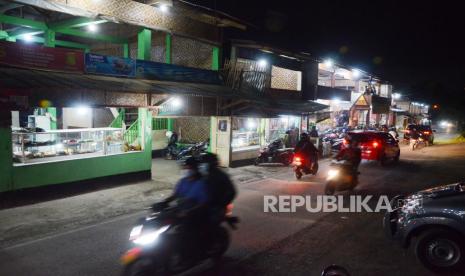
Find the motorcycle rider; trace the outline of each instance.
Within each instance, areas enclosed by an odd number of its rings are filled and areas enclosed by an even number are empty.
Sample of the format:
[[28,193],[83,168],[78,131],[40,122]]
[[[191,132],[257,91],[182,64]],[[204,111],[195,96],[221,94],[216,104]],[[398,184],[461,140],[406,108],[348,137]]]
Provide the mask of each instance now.
[[175,187],[174,193],[162,203],[167,204],[175,200],[179,200],[180,204],[180,216],[183,217],[201,213],[205,210],[209,200],[207,187],[205,179],[202,176],[199,170],[197,160],[193,157],[189,157],[184,162],[182,166],[184,173],[184,177],[181,178]]
[[209,195],[208,209],[209,217],[209,223],[216,224],[220,223],[224,217],[227,205],[231,203],[235,197],[237,193],[233,183],[228,175],[218,167],[219,161],[217,155],[212,153],[209,153],[204,156],[205,166],[204,170],[207,176],[206,177],[207,190]]
[[300,136],[300,139],[297,144],[294,150],[295,153],[298,154],[302,155],[304,159],[305,165],[311,168],[312,169],[317,163],[318,165],[318,150],[309,139],[309,137],[307,133],[303,132]]
[[357,140],[352,138],[348,135],[345,139],[348,141],[348,145],[345,147],[341,147],[341,149],[337,155],[336,156],[336,160],[347,160],[349,163],[350,168],[349,168],[351,173],[352,173],[356,182],[357,182],[358,178],[358,168],[361,162],[361,150],[359,146],[359,144]]

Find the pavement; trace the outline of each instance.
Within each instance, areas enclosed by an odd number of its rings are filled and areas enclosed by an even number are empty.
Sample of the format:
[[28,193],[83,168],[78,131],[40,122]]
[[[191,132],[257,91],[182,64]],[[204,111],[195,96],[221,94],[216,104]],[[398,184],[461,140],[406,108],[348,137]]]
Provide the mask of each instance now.
[[[187,275],[318,275],[325,266],[335,263],[345,266],[354,275],[433,275],[421,266],[409,252],[390,242],[383,236],[380,213],[309,213],[301,209],[294,213],[263,213],[263,195],[322,195],[324,178],[328,168],[327,162],[322,162],[318,176],[305,176],[300,182],[294,179],[291,169],[277,166],[253,167],[243,167],[229,170],[239,190],[234,212],[242,219],[238,230],[232,232],[232,245],[226,256],[222,270],[213,272],[206,263],[190,271]],[[135,220],[144,214],[143,208],[156,200],[165,196],[171,191],[167,188],[179,177],[173,173],[157,175],[157,167],[160,173],[173,165],[163,161],[155,164],[154,173],[158,178],[151,181],[132,184],[20,207],[0,210],[0,275],[117,275],[122,272],[117,260],[128,247],[127,236]],[[366,162],[361,165],[360,184],[353,193],[361,195],[372,195],[408,193],[429,187],[463,180],[465,168],[465,144],[430,146],[413,152],[403,147],[399,165],[383,167],[376,163]],[[157,182],[164,183],[161,189],[157,187]],[[342,196],[348,197],[349,193],[343,191]]]

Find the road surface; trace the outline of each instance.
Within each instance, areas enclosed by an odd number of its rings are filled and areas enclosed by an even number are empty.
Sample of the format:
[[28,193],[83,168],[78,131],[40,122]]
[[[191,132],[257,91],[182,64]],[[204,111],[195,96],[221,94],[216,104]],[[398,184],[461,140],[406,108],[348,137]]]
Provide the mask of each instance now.
[[[277,168],[274,173],[261,180],[241,184],[234,211],[241,219],[239,230],[233,232],[232,246],[228,252],[220,272],[212,272],[208,263],[189,271],[186,275],[263,275],[318,275],[325,266],[335,263],[345,266],[355,275],[431,275],[415,259],[411,254],[385,239],[382,230],[382,213],[309,213],[302,209],[295,213],[263,213],[263,195],[322,195],[324,177],[328,169],[328,162],[322,162],[318,176],[306,176],[300,181],[295,180],[290,168]],[[80,228],[12,245],[0,251],[0,275],[118,275],[122,272],[118,259],[128,246],[127,238],[133,222],[144,213],[136,212]],[[383,167],[376,163],[368,162],[361,165],[360,184],[353,193],[360,195],[393,195],[410,192],[437,185],[456,182],[462,180],[465,172],[465,144],[433,146],[412,152],[406,148],[402,148],[401,161],[396,165]],[[349,192],[344,192],[340,195],[348,196]],[[251,166],[250,170],[260,169]]]

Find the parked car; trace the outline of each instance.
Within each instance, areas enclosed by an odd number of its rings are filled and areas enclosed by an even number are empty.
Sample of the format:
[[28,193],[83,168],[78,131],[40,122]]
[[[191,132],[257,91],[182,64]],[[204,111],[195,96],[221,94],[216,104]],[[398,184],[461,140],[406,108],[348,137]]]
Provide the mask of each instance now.
[[[348,136],[355,140],[359,142],[362,153],[362,159],[369,160],[373,160],[380,161],[383,165],[387,163],[388,160],[392,160],[393,162],[397,162],[400,157],[400,149],[398,144],[398,140],[393,137],[389,133],[376,131],[364,131],[358,132],[354,131],[352,132],[348,132]],[[346,139],[343,143],[342,147],[346,147],[348,145],[348,141]]]
[[405,248],[412,247],[418,260],[426,267],[434,271],[441,272],[457,272],[465,267],[465,182],[438,187],[418,192],[406,197],[398,196],[391,201],[392,211],[385,214],[383,225],[386,235],[391,239],[398,241]]
[[416,131],[421,133],[425,140],[428,141],[428,144],[431,145],[434,143],[434,134],[435,130],[432,129],[431,126],[427,125],[419,125],[412,124],[408,125],[404,132],[404,139],[409,140],[411,136],[412,132]]

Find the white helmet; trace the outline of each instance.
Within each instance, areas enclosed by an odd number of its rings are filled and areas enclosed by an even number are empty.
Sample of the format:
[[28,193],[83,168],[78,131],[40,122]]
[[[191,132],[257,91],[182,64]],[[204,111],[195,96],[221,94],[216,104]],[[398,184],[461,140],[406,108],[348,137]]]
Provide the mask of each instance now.
[[166,131],[165,136],[166,134],[166,137],[170,138],[172,136],[173,132],[171,131]]

